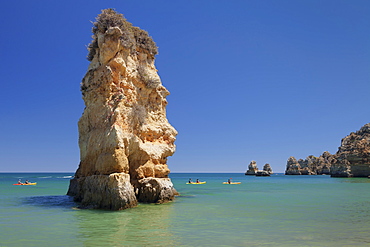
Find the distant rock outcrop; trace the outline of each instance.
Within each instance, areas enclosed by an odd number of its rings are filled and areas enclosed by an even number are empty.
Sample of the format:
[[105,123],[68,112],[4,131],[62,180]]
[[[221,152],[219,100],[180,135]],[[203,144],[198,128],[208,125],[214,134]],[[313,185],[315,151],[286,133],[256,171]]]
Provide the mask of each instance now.
[[370,176],[370,123],[365,125],[358,131],[349,135],[342,139],[341,144],[335,156],[335,161],[332,166],[331,171],[331,176],[336,177],[366,177]]
[[312,155],[308,156],[305,160],[301,159],[297,161],[294,157],[290,157],[287,162],[287,165],[285,173],[287,175],[321,175],[325,174],[329,175],[330,173],[330,168],[333,161],[335,159],[333,155],[326,151],[321,156],[317,157],[316,157]]
[[285,175],[301,175],[301,169],[300,165],[296,159],[296,158],[292,156],[288,158],[286,170],[285,173]]
[[264,171],[269,174],[273,174],[273,171],[270,165],[271,164],[266,163],[263,168],[263,172]]
[[166,97],[170,94],[162,84],[154,64],[154,57],[157,53],[157,48],[154,42],[147,32],[133,26],[120,14],[111,9],[105,9],[97,18],[93,28],[93,40],[89,47],[89,54],[88,59],[91,63],[81,84],[82,95],[86,106],[78,124],[79,130],[80,163],[74,177],[70,182],[68,194],[81,203],[82,207],[118,210],[133,207],[139,202],[160,203],[172,200],[177,193],[168,175],[170,171],[167,166],[167,157],[172,155],[175,151],[175,139],[177,132],[169,123],[166,117]]
[[256,161],[252,160],[254,161],[251,161],[248,167],[248,169],[245,174],[246,175],[256,175],[258,170],[257,164]]
[[273,173],[272,170],[271,166],[269,164],[265,164],[263,168],[263,170],[258,170],[257,164],[256,161],[251,161],[248,167],[248,169],[245,173],[245,175],[265,176],[269,176]]
[[297,161],[293,156],[288,159],[285,174],[288,175],[320,175],[324,174],[333,176],[334,177],[366,177],[370,176],[370,123],[365,125],[358,131],[349,135],[342,139],[341,145],[338,149],[337,153],[333,155],[328,152],[324,152],[321,156],[317,157],[310,155],[305,160],[301,159]]

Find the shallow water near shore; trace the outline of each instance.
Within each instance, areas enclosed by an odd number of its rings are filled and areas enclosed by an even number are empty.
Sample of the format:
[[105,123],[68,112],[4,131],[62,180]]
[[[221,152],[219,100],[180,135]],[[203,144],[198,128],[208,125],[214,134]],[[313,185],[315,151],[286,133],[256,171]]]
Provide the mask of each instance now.
[[[195,174],[175,173],[169,174],[180,195],[174,202],[160,205],[150,204],[141,204],[135,208],[114,212],[99,210],[79,210],[76,203],[66,195],[72,173],[0,173],[0,246],[127,246],[305,246],[370,246],[370,178],[332,178],[328,176],[285,176],[281,174],[275,174],[270,177],[257,177],[226,173],[201,173]],[[37,182],[37,186],[13,186],[19,179]],[[185,185],[189,178],[208,182],[201,185]],[[229,178],[242,183],[237,185],[221,184]]]

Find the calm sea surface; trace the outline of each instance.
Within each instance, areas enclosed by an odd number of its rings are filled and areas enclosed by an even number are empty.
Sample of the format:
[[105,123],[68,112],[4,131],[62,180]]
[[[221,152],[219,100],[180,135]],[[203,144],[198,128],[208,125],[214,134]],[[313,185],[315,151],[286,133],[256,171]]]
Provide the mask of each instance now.
[[[0,173],[0,246],[293,246],[370,246],[370,178],[331,178],[327,176],[286,176],[279,174],[268,177],[257,177],[240,174],[203,173],[197,174],[174,173],[170,175],[175,187],[181,194],[174,202],[160,205],[142,204],[135,208],[116,212],[97,210],[82,210],[76,209],[77,204],[66,195],[72,173]],[[19,179],[37,182],[37,186],[13,186]],[[204,185],[185,185],[189,178],[207,181]],[[238,185],[225,185],[221,183],[231,177],[235,181],[243,182]]]

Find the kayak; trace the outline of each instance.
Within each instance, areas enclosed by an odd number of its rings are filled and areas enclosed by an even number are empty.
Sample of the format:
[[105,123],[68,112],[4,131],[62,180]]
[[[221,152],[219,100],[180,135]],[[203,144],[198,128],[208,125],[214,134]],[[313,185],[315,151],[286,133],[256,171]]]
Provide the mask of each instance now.
[[197,182],[199,183],[195,182],[191,183],[185,183],[188,184],[206,184],[206,181],[202,182]]
[[34,183],[30,183],[26,184],[24,183],[18,184],[20,183],[14,184],[12,185],[34,185],[38,184],[35,182]]
[[229,182],[231,183],[227,182],[223,182],[223,184],[241,184],[241,182]]

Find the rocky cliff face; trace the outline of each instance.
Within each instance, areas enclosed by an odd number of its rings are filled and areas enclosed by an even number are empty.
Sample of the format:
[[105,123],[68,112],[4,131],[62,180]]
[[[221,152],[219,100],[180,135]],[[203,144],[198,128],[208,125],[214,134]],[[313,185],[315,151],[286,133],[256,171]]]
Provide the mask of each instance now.
[[80,201],[82,206],[87,207],[118,210],[135,206],[138,202],[159,203],[172,200],[177,193],[168,175],[170,171],[167,166],[167,158],[175,152],[175,139],[177,132],[169,123],[166,117],[166,97],[170,94],[162,84],[154,64],[154,57],[157,53],[157,48],[155,44],[145,31],[133,26],[124,19],[122,15],[111,9],[102,11],[98,16],[93,29],[93,40],[89,47],[89,54],[88,58],[91,62],[86,74],[82,81],[81,89],[86,108],[78,123],[79,131],[80,163],[75,174],[75,178],[71,180],[68,195],[74,196],[76,201]]
[[301,175],[301,169],[300,165],[296,159],[296,158],[292,156],[288,158],[285,174],[286,175]]
[[358,131],[349,135],[342,139],[341,144],[335,156],[335,161],[332,166],[331,175],[335,177],[366,177],[370,176],[370,123],[365,125]]
[[287,162],[287,165],[285,173],[287,175],[316,175],[327,174],[336,177],[366,177],[370,176],[370,123],[365,125],[358,131],[349,135],[342,139],[341,145],[338,149],[337,153],[333,155],[328,152],[324,152],[321,156],[317,157],[313,156],[308,156],[305,160],[301,159],[297,161],[294,157],[290,157]]
[[330,168],[334,159],[335,159],[333,155],[326,151],[321,156],[317,157],[316,157],[312,155],[308,156],[306,159],[299,159],[298,161],[293,157],[288,158],[285,174],[288,175],[317,175],[330,174]]

